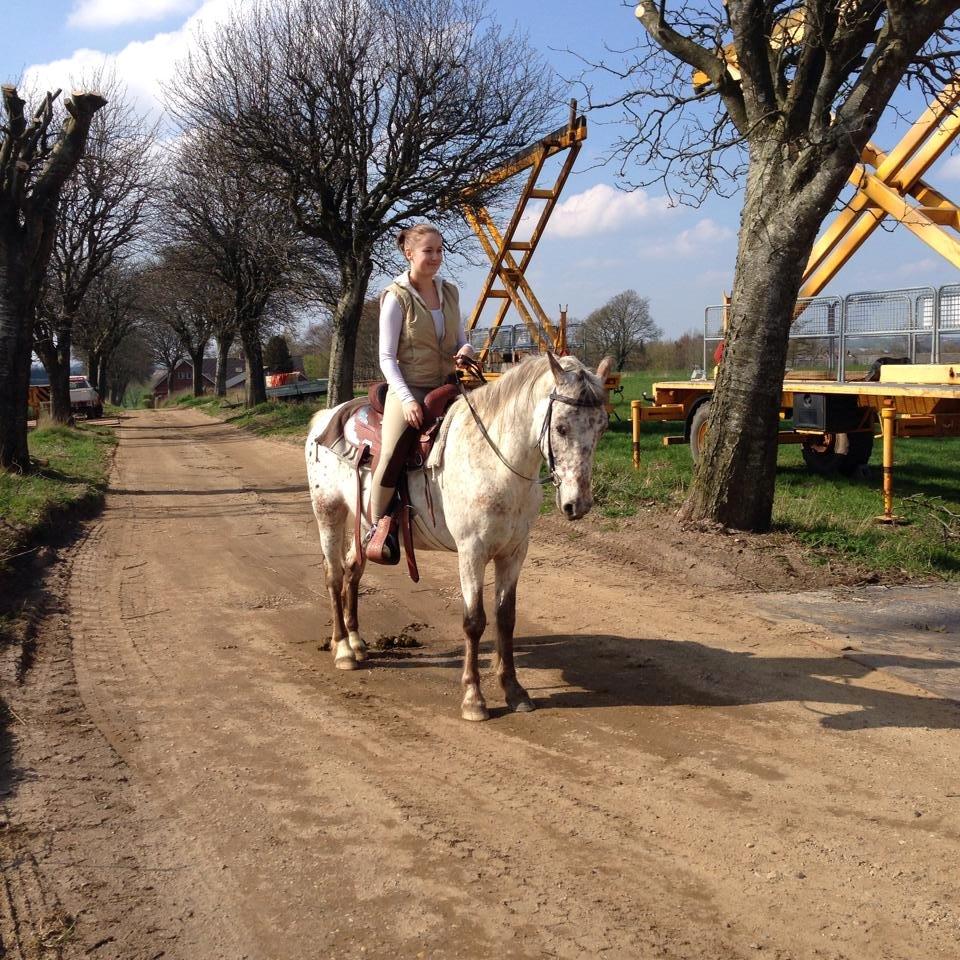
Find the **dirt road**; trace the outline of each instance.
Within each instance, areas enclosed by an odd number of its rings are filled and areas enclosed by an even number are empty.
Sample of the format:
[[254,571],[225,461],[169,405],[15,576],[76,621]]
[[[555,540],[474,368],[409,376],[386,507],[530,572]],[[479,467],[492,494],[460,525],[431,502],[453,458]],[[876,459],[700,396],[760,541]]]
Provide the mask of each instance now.
[[33,666],[11,701],[13,771],[5,791],[0,847],[5,856],[4,945],[10,957],[221,958],[782,958],[956,958],[960,949],[960,791],[956,777],[960,707],[842,657],[839,642],[818,625],[772,619],[755,604],[749,584],[797,582],[795,560],[732,538],[688,542],[669,520],[640,520],[618,535],[597,520],[578,525],[547,519],[539,528],[521,583],[517,632],[519,675],[540,708],[527,716],[505,713],[492,675],[484,681],[493,719],[477,726],[459,720],[459,597],[453,556],[421,555],[422,582],[414,587],[399,568],[369,570],[362,596],[362,628],[368,642],[401,636],[422,646],[384,650],[356,673],[335,671],[323,644],[329,629],[319,552],[297,447],[256,439],[192,412],[144,411],[124,420],[106,511],[53,575],[67,594],[40,634]]

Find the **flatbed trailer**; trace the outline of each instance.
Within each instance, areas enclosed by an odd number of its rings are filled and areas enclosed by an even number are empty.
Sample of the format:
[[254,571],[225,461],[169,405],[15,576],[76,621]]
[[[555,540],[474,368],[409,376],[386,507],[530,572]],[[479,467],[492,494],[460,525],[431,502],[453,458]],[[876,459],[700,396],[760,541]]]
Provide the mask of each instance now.
[[[884,518],[893,520],[892,505],[893,438],[960,436],[960,365],[940,364],[914,364],[881,366],[879,382],[790,378],[783,381],[780,406],[781,420],[792,420],[792,428],[779,431],[778,443],[801,443],[805,462],[812,471],[823,474],[837,472],[852,474],[869,460],[878,424],[884,443]],[[664,446],[689,442],[693,461],[698,461],[709,424],[710,401],[715,385],[715,380],[655,382],[651,402],[631,401],[634,468],[640,467],[639,440],[644,421],[674,421],[684,423],[683,435],[663,437]]]
[[266,387],[266,395],[268,399],[276,399],[294,401],[301,401],[307,398],[318,398],[327,394],[328,390],[328,379],[312,379],[292,382],[273,387]]

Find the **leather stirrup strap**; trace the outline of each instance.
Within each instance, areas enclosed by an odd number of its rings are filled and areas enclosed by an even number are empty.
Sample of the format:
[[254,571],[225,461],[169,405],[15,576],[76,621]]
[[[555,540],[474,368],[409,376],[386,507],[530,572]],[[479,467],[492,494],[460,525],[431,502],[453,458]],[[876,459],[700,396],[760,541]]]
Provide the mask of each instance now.
[[355,553],[357,562],[362,561],[361,517],[363,512],[362,493],[362,467],[370,453],[370,447],[366,444],[358,457],[356,463],[356,501],[354,531]]
[[414,583],[419,582],[419,574],[415,556],[412,532],[412,512],[410,504],[410,496],[408,482],[408,477],[405,473],[401,481],[400,488],[401,502],[402,504],[399,517],[400,532],[404,551],[406,557],[409,576]]

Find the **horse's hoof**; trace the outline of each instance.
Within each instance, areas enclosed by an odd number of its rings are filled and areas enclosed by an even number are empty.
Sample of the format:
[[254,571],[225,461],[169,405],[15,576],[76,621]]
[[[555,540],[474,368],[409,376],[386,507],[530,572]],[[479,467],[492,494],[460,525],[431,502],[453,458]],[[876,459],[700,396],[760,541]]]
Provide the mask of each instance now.
[[534,702],[528,697],[514,701],[508,702],[508,706],[513,712],[522,713],[526,713],[533,712],[536,708]]
[[355,631],[350,634],[348,639],[349,645],[357,661],[363,661],[367,659],[367,648],[365,643],[358,632]]
[[342,670],[355,670],[359,668],[359,665],[355,656],[344,657],[340,657],[335,660],[335,668]]
[[462,719],[473,722],[485,721],[489,719],[489,712],[485,705],[479,704],[462,705],[461,714]]

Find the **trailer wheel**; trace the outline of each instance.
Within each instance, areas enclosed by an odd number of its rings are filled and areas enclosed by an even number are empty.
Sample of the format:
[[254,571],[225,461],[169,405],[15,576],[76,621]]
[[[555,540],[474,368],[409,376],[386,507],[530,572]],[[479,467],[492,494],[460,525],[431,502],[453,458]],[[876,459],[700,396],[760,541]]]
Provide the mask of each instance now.
[[709,427],[710,407],[710,401],[702,403],[694,412],[690,424],[690,450],[692,459],[695,464],[699,461]]
[[[839,473],[845,476],[850,476],[869,461],[872,451],[874,438],[871,431],[842,434],[825,434],[820,438],[811,438],[802,442],[802,454],[806,465],[811,472],[824,476],[830,476]],[[840,437],[846,437],[846,453],[837,452],[845,446]]]

